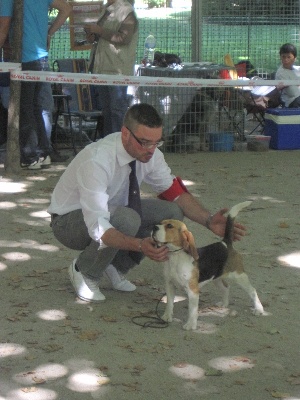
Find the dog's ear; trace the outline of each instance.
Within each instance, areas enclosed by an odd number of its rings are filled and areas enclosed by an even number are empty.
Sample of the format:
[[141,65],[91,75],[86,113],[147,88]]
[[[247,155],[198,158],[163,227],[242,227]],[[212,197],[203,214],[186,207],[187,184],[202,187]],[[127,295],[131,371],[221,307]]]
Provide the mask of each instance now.
[[190,231],[186,230],[184,231],[182,231],[183,246],[184,250],[190,254],[194,259],[194,260],[198,260],[199,258],[198,252],[196,247],[195,242],[193,235]]

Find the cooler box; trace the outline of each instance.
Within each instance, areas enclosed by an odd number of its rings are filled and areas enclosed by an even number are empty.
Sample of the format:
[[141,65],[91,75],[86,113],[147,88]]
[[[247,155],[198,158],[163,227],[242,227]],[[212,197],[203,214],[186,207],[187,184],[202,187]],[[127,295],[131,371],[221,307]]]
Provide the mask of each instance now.
[[270,148],[280,150],[300,149],[300,108],[268,108],[265,113],[265,125],[264,134],[270,136],[271,136],[270,143]]

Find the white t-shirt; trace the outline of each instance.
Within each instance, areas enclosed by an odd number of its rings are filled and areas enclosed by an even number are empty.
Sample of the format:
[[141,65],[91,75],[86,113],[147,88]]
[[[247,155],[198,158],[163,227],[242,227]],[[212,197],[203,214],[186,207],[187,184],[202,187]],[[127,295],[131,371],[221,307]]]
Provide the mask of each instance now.
[[[300,67],[298,66],[293,66],[293,69],[287,69],[285,68],[281,65],[277,70],[275,78],[279,80],[299,80],[300,78]],[[296,85],[294,85],[283,88],[281,94],[281,98],[284,103],[285,107],[288,107],[296,98],[300,96],[300,87]]]

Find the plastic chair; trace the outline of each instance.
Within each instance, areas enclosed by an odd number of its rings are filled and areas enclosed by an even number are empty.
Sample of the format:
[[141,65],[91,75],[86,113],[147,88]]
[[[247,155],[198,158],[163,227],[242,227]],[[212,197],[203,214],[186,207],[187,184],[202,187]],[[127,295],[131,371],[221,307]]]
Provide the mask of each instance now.
[[[83,122],[95,122],[96,126],[93,139],[95,141],[101,130],[102,112],[93,108],[93,103],[91,93],[90,85],[86,84],[65,84],[56,85],[53,94],[56,105],[56,110],[55,115],[54,126],[52,134],[52,138],[55,143],[58,133],[58,122],[59,116],[64,116],[67,120],[70,131],[72,146],[75,154],[77,153],[76,142],[76,138],[78,135],[81,147],[83,146],[83,139],[89,143],[91,142],[90,138],[83,132]],[[87,62],[85,59],[62,59],[60,60],[55,60],[53,64],[53,70],[63,72],[88,73]],[[76,133],[74,129],[75,119],[78,120],[78,133]]]
[[[247,113],[247,115],[252,114],[254,119],[258,124],[248,134],[252,134],[259,129],[262,133],[264,131],[265,123],[265,113],[268,108],[273,108],[282,107],[282,103],[280,97],[280,90],[275,86],[258,86],[250,90],[240,90],[244,107]],[[260,77],[255,77],[252,79],[257,79]]]

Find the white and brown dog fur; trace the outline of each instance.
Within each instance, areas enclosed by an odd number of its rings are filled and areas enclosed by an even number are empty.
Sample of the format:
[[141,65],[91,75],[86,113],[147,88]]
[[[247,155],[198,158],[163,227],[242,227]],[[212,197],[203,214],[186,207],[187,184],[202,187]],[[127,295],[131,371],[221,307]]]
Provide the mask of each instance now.
[[233,247],[233,240],[234,220],[240,210],[250,205],[252,201],[247,201],[236,205],[229,211],[223,240],[198,249],[196,247],[193,235],[182,221],[174,220],[165,220],[153,228],[152,236],[158,246],[167,245],[169,249],[169,259],[164,264],[164,271],[166,286],[167,304],[165,312],[162,317],[163,320],[171,322],[173,317],[173,309],[175,294],[175,287],[179,285],[180,287],[184,288],[188,296],[188,319],[183,328],[187,330],[193,330],[197,328],[198,309],[199,295],[201,287],[212,279],[222,293],[222,303],[217,304],[224,307],[228,307],[229,301],[229,287],[225,279],[226,278],[236,281],[248,294],[253,302],[255,315],[259,315],[264,314],[264,310],[255,289],[251,284],[247,275],[244,270],[242,256]]

